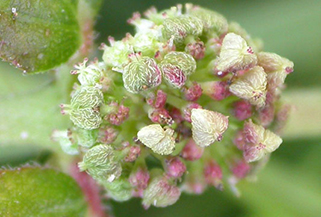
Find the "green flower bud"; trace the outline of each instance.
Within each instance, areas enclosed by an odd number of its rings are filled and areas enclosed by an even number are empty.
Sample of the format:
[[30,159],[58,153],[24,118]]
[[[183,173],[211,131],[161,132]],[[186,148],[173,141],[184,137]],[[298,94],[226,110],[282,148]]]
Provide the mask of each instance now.
[[142,203],[145,208],[149,208],[151,204],[157,207],[165,207],[174,204],[179,198],[181,193],[178,187],[174,185],[170,184],[166,177],[165,177],[160,176],[153,178],[151,182],[148,186],[146,190],[144,192],[143,199]]
[[78,147],[78,145],[72,142],[72,138],[71,131],[69,130],[61,131],[55,130],[52,135],[52,139],[55,141],[59,142],[59,143],[61,147],[64,152],[70,155],[75,155],[79,154]]
[[160,68],[163,74],[163,76],[167,83],[172,86],[177,88],[181,88],[185,83],[187,79],[188,76],[193,73],[196,69],[196,62],[193,57],[189,54],[182,52],[178,52],[175,51],[168,53],[160,64]]
[[135,51],[136,52],[140,52],[145,56],[153,57],[158,50],[161,45],[160,41],[159,43],[159,38],[161,33],[157,30],[153,29],[149,29],[148,31],[142,32],[138,32],[131,41],[132,44]]
[[76,136],[78,145],[88,148],[92,147],[96,142],[98,137],[98,130],[86,130],[79,128],[77,130],[77,134]]
[[99,128],[102,122],[103,121],[101,116],[100,115],[99,111],[96,110],[92,108],[85,108],[81,109],[72,109],[69,114],[70,116],[71,121],[77,126],[83,129],[90,130]]
[[149,89],[158,86],[161,82],[161,73],[154,59],[147,57],[141,57],[140,54],[133,54],[129,57],[133,60],[129,64],[125,66],[123,73],[123,78],[124,86],[126,90],[132,93],[138,93],[143,90]]
[[173,35],[174,37],[174,43],[179,45],[183,43],[186,37],[191,35],[196,37],[202,34],[203,29],[203,25],[202,21],[198,18],[194,16],[185,15],[181,15],[181,16],[170,18],[165,19],[163,23],[162,33],[165,40],[169,40]]
[[76,91],[72,97],[71,101],[71,105],[72,109],[92,108],[95,108],[99,106],[104,102],[103,93],[98,89],[94,87],[90,86],[80,86],[80,88],[76,90]]
[[107,191],[107,195],[114,200],[117,201],[121,202],[129,200],[132,196],[132,188],[128,180],[124,178],[120,178],[116,180],[115,180],[112,182],[104,182],[104,184],[103,184]]
[[205,33],[214,33],[218,35],[216,36],[219,36],[227,32],[228,28],[228,23],[224,16],[214,11],[199,7],[200,6],[194,6],[191,4],[186,4],[187,13],[188,13],[198,18],[202,21]]
[[104,49],[103,60],[107,66],[111,67],[116,71],[122,71],[123,66],[128,63],[128,55],[133,52],[132,48],[126,40],[118,41],[116,43],[113,37],[109,37],[108,39],[111,45],[111,47],[104,45],[102,48]]
[[88,59],[86,58],[83,62],[75,66],[76,70],[75,70],[70,73],[75,74],[79,74],[78,77],[78,79],[81,85],[90,86],[97,86],[100,82],[101,79],[104,75],[104,68],[102,67],[102,63],[100,63],[97,61],[94,62],[86,66]]
[[222,134],[227,130],[228,126],[228,116],[224,116],[224,115],[218,112],[208,110],[204,109],[193,109],[191,110],[192,130],[192,135],[195,142],[195,143],[201,147],[205,147],[210,145],[211,144],[216,141],[220,141],[222,138]]
[[87,151],[83,158],[83,161],[78,164],[80,171],[84,171],[86,170],[88,174],[92,176],[95,180],[103,182],[111,182],[120,177],[122,169],[120,162],[116,158],[115,153],[111,145],[102,145],[102,144],[93,147]]
[[250,70],[236,80],[231,84],[229,88],[230,92],[239,97],[243,99],[247,100],[253,105],[255,105],[259,107],[263,107],[265,105],[266,95],[267,89],[266,91],[267,81],[267,76],[263,68],[259,66],[255,66]]
[[153,124],[144,127],[138,132],[137,137],[143,144],[152,149],[152,151],[158,154],[164,155],[168,155],[172,153],[175,147],[175,140],[173,136],[174,132],[174,130],[168,127],[165,131],[159,124]]

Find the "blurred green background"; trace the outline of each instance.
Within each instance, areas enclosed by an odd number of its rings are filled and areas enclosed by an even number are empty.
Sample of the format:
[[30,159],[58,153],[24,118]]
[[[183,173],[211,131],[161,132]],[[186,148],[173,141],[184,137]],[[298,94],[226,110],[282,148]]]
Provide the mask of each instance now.
[[[321,54],[321,0],[272,0],[268,1],[258,0],[222,0],[176,1],[164,0],[160,1],[142,0],[105,0],[96,23],[97,43],[106,42],[109,35],[113,36],[117,39],[121,39],[127,32],[133,32],[133,28],[125,22],[136,11],[143,12],[152,5],[161,10],[179,3],[191,2],[220,12],[230,21],[235,21],[241,24],[252,36],[261,38],[264,42],[264,50],[276,53],[286,57],[295,63],[295,71],[285,80],[288,86],[283,97],[295,107],[284,136],[284,142],[274,154],[265,169],[259,174],[257,182],[253,183],[247,182],[240,183],[239,188],[243,194],[237,199],[227,188],[223,193],[212,188],[206,191],[204,195],[196,196],[183,194],[180,200],[173,206],[161,209],[151,208],[146,212],[140,205],[140,200],[133,200],[123,203],[112,202],[112,209],[116,217],[130,216],[177,217],[195,217],[202,216],[235,217],[240,216],[259,217],[272,216],[282,217],[321,216]],[[52,153],[48,149],[60,152],[60,147],[48,138],[53,128],[63,129],[69,119],[60,115],[58,106],[61,102],[61,93],[51,89],[51,75],[45,74],[34,76],[21,76],[21,72],[17,71],[7,64],[0,63],[0,166],[6,162],[11,161],[13,165],[28,159],[35,159],[43,163]],[[45,110],[46,116],[38,115]],[[16,113],[14,118],[9,114]],[[35,118],[38,124],[35,126]],[[17,83],[24,85],[15,85]]]

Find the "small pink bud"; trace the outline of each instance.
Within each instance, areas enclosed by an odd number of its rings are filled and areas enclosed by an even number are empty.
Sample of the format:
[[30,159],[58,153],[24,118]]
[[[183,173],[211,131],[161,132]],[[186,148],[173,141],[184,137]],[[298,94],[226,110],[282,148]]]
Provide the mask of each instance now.
[[104,127],[99,129],[98,138],[99,143],[110,144],[115,141],[119,133],[117,130],[112,127],[108,126],[106,126]]
[[111,103],[116,107],[117,111],[114,113],[108,114],[104,119],[108,121],[110,123],[114,125],[120,126],[118,125],[120,125],[128,118],[129,114],[129,108],[124,106],[125,105],[119,105],[116,103]]
[[243,179],[247,175],[251,168],[249,164],[243,160],[241,160],[236,163],[235,164],[232,168],[231,170],[235,177],[237,177],[239,179]]
[[203,42],[202,41],[198,41],[196,42],[187,44],[186,48],[185,46],[185,51],[190,54],[190,55],[194,57],[194,59],[198,60],[203,58],[205,54],[205,46]]
[[269,126],[272,122],[274,118],[274,113],[275,113],[273,104],[267,104],[264,108],[258,111],[259,118],[261,125],[265,127]]
[[140,146],[136,145],[133,146],[132,145],[129,149],[129,152],[125,158],[125,160],[124,158],[125,162],[132,162],[136,160],[139,156],[141,151]]
[[244,120],[250,118],[252,115],[252,106],[248,101],[242,100],[240,100],[234,103],[233,104],[233,113],[235,117],[239,120]]
[[233,142],[238,149],[240,150],[244,150],[244,147],[246,143],[244,135],[243,130],[239,130],[236,134],[233,140]]
[[159,91],[158,89],[156,98],[155,103],[155,108],[160,108],[164,107],[166,103],[167,95],[164,91],[160,90]]
[[172,65],[167,65],[166,67],[162,67],[162,69],[163,75],[166,81],[174,87],[181,88],[185,83],[187,79],[186,75],[185,75],[184,71],[176,66]]
[[204,93],[209,96],[213,99],[219,101],[224,99],[230,95],[228,83],[225,81],[209,81],[211,82],[206,82],[201,84],[203,90],[203,94]]
[[191,117],[191,110],[194,109],[200,109],[202,108],[199,104],[195,103],[189,103],[183,110],[183,117],[186,121],[191,122],[192,122]]
[[186,169],[186,168],[185,164],[181,161],[179,157],[175,157],[168,160],[165,160],[166,164],[166,169],[165,167],[166,173],[169,177],[175,178],[179,178],[185,173]]
[[174,107],[170,109],[169,113],[172,118],[173,119],[175,123],[180,123],[185,120],[184,119],[182,116],[181,112],[178,108]]
[[204,150],[204,148],[197,145],[196,144],[193,139],[189,139],[189,140],[182,150],[181,155],[185,160],[191,161],[195,161],[201,158],[203,154]]
[[204,175],[206,183],[215,186],[217,189],[222,190],[223,190],[222,177],[222,171],[219,165],[213,160],[211,160],[205,165],[204,170]]
[[148,115],[151,121],[155,123],[164,124],[172,125],[173,124],[173,120],[171,116],[169,115],[168,111],[164,108],[151,108],[148,113]]
[[195,82],[194,82],[192,86],[189,88],[185,90],[185,98],[189,101],[194,101],[198,100],[198,99],[202,94],[202,90],[201,85]]
[[143,190],[147,188],[150,177],[148,170],[145,168],[138,168],[138,169],[130,174],[129,181],[131,185],[137,189],[141,189]]

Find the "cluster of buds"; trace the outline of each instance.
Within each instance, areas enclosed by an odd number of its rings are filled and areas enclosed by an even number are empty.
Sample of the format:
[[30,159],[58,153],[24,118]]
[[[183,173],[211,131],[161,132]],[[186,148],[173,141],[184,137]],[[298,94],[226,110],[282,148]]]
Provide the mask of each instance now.
[[68,114],[74,126],[65,131],[56,131],[53,136],[68,154],[79,154],[84,159],[78,164],[81,171],[85,171],[106,189],[107,196],[118,201],[124,201],[134,197],[141,197],[144,208],[151,206],[164,207],[175,203],[183,191],[190,193],[201,194],[209,185],[221,190],[229,188],[235,192],[237,182],[255,174],[272,152],[276,150],[282,142],[279,133],[285,124],[289,108],[281,102],[280,94],[283,89],[286,76],[293,71],[293,63],[285,58],[273,53],[263,52],[260,40],[253,39],[236,23],[230,23],[219,13],[187,3],[184,9],[182,5],[158,12],[154,7],[145,12],[146,19],[136,12],[127,22],[136,27],[136,35],[127,34],[120,42],[109,36],[110,45],[101,45],[104,52],[101,62],[95,61],[86,65],[87,61],[76,66],[72,74],[77,74],[79,82],[72,93],[70,105],[61,105],[63,114]]

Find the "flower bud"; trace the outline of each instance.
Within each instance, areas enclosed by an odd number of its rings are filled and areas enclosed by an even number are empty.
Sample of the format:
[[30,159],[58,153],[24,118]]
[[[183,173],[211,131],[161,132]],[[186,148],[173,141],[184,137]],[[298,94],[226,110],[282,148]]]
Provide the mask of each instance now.
[[138,12],[134,12],[132,18],[128,19],[127,22],[128,23],[135,26],[136,28],[136,32],[140,32],[144,33],[152,28],[155,24],[155,23],[149,20],[141,18],[141,14]]
[[169,128],[168,127],[165,131],[159,124],[154,124],[146,126],[139,130],[137,137],[144,145],[152,149],[152,151],[158,154],[163,155],[168,155],[172,153],[175,147],[175,138],[173,137],[174,131],[173,129]]
[[78,79],[81,85],[90,86],[95,86],[99,84],[101,82],[100,81],[104,75],[104,67],[103,69],[101,62],[100,64],[97,60],[87,66],[86,65],[88,59],[86,58],[83,62],[75,66],[76,70],[75,70],[70,73],[75,74],[79,74],[78,77]]
[[273,122],[275,113],[274,106],[275,105],[268,103],[270,104],[266,104],[264,108],[263,108],[258,111],[258,115],[260,122],[260,123],[263,127],[267,127],[268,126]]
[[111,67],[116,71],[122,71],[123,66],[128,63],[128,55],[134,51],[126,40],[118,41],[116,43],[113,37],[109,37],[108,39],[111,45],[111,47],[107,46],[103,46],[104,52],[103,56],[103,60],[107,66]]
[[72,136],[72,132],[69,130],[62,131],[54,130],[51,137],[52,139],[53,140],[59,142],[59,143],[61,147],[64,152],[70,155],[75,155],[79,154],[78,147],[77,143],[74,143],[73,140]]
[[173,124],[173,120],[171,116],[169,115],[168,111],[164,108],[150,108],[148,112],[148,116],[152,122],[162,124],[172,125]]
[[140,154],[141,151],[140,146],[134,145],[136,146],[127,147],[129,150],[127,155],[124,160],[126,161],[124,162],[132,162],[136,160]]
[[251,168],[249,164],[243,160],[239,160],[239,161],[235,163],[231,169],[233,174],[236,178],[241,179],[245,178],[248,173],[249,172]]
[[116,158],[115,153],[113,149],[110,145],[105,145],[101,144],[93,147],[86,152],[83,158],[83,161],[78,164],[80,171],[85,171],[92,176],[95,180],[103,182],[112,182],[116,179],[120,177],[122,170],[120,162]]
[[249,48],[245,40],[240,36],[233,33],[228,33],[224,38],[219,56],[217,59],[216,66],[216,70],[219,71],[225,72],[226,71],[235,72],[240,70],[244,70],[252,67],[256,65],[257,61],[257,58],[255,54],[254,55],[250,46]]
[[247,72],[242,76],[236,80],[230,85],[229,89],[232,93],[240,98],[247,100],[253,105],[255,105],[258,107],[263,107],[265,104],[266,95],[267,89],[266,91],[267,80],[266,75],[262,67],[256,66]]
[[103,93],[98,89],[94,87],[90,86],[80,86],[73,95],[71,99],[71,105],[72,109],[91,108],[95,108],[99,106],[104,102]]
[[201,85],[195,82],[194,82],[192,86],[184,91],[185,97],[188,101],[197,101],[202,94],[203,89],[202,91]]
[[158,67],[156,62],[152,58],[146,57],[142,57],[138,54],[133,54],[132,58],[132,62],[131,62],[124,67],[123,74],[123,78],[124,86],[126,90],[132,93],[138,93],[143,90],[149,89],[158,86],[161,82],[161,73]]
[[240,150],[244,150],[246,144],[245,137],[243,131],[244,130],[241,130],[237,131],[233,140],[234,145]]
[[289,60],[278,55],[274,53],[263,52],[259,52],[257,56],[258,56],[258,64],[264,68],[265,72],[267,72],[268,76],[268,81],[270,88],[275,88],[281,86],[284,82],[285,79],[287,75],[293,71],[294,63]]
[[186,168],[185,164],[181,161],[179,157],[175,157],[168,160],[165,160],[166,166],[165,170],[168,177],[175,178],[179,178],[185,173],[186,169]]
[[205,46],[203,42],[202,41],[198,41],[196,42],[187,44],[187,46],[185,48],[185,52],[191,55],[194,59],[198,60],[203,58],[205,54]]
[[245,160],[248,162],[258,161],[258,160],[262,159],[265,155],[270,153],[274,151],[279,147],[282,142],[282,139],[277,135],[270,131],[265,129],[261,126],[255,124],[250,120],[244,124],[244,131],[245,139],[249,144],[244,146],[244,151],[243,155]]
[[222,190],[223,190],[222,176],[223,176],[222,171],[220,167],[216,162],[212,160],[205,165],[204,170],[204,175],[206,183],[215,186],[217,189]]
[[99,129],[98,137],[98,141],[101,143],[105,144],[109,144],[115,141],[119,133],[117,130],[110,126],[106,126]]
[[133,48],[135,51],[136,52],[140,52],[143,54],[141,55],[153,57],[158,50],[161,45],[161,44],[158,39],[160,34],[161,34],[159,30],[155,29],[149,29],[142,32],[138,32],[131,41]]
[[181,52],[172,51],[166,55],[165,56],[163,60],[160,64],[160,68],[167,83],[174,87],[179,88],[180,88],[184,85],[186,81],[188,76],[193,73],[196,69],[196,62],[191,55]]
[[185,38],[190,35],[196,37],[202,34],[203,28],[203,24],[201,20],[194,16],[183,15],[176,17],[168,18],[164,20],[163,25],[162,31],[164,39],[167,40],[174,36],[174,43],[179,45],[183,43]]
[[104,182],[103,184],[107,191],[107,195],[111,198],[116,201],[121,202],[129,200],[132,196],[132,188],[128,180],[124,178],[118,178],[120,179],[115,180],[112,182]]
[[192,109],[191,113],[192,127],[192,132],[195,143],[201,147],[205,147],[210,145],[211,144],[216,141],[220,141],[222,139],[222,135],[226,130],[228,127],[228,116],[224,116],[223,114],[216,112],[204,109]]
[[86,130],[79,128],[77,130],[76,138],[77,136],[77,141],[78,145],[82,146],[83,147],[89,148],[93,146],[96,142],[98,137],[98,130]]
[[187,104],[187,106],[183,108],[183,119],[184,117],[185,121],[190,122],[192,122],[191,115],[192,108],[193,109],[202,109],[202,108],[199,104],[195,103],[191,103]]
[[147,188],[150,177],[149,173],[147,169],[148,168],[143,168],[139,167],[138,169],[132,172],[131,173],[129,179],[130,184],[138,190],[143,190]]
[[174,185],[170,184],[166,177],[159,176],[152,179],[152,180],[145,191],[144,190],[143,200],[142,202],[144,207],[147,209],[152,205],[156,207],[165,207],[174,204],[179,198],[181,193],[178,187]]
[[82,108],[84,109],[79,109],[71,110],[70,115],[70,120],[77,126],[83,129],[88,130],[97,129],[101,125],[102,121],[99,111],[96,110],[92,108]]
[[186,4],[187,13],[195,16],[199,18],[202,22],[204,27],[204,31],[207,33],[213,33],[219,36],[222,34],[227,32],[228,28],[228,23],[226,19],[220,14],[214,11],[199,7],[200,6],[194,6],[191,4]]
[[250,118],[252,115],[252,106],[248,101],[242,100],[240,100],[233,103],[233,113],[236,118],[241,121]]
[[224,99],[230,95],[230,93],[228,87],[229,87],[227,82],[225,81],[208,81],[210,82],[205,82],[201,84],[203,91],[203,93],[209,96],[213,99],[219,101],[220,101]]
[[201,158],[203,154],[204,150],[204,148],[197,145],[195,143],[193,139],[189,139],[185,146],[184,147],[181,153],[182,158],[183,158],[188,161],[195,161]]

